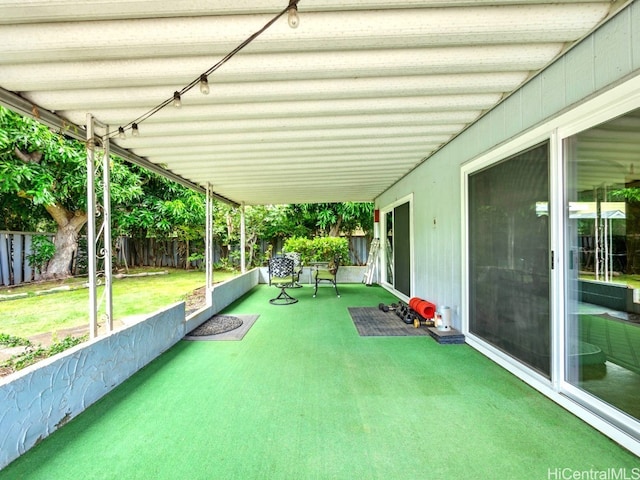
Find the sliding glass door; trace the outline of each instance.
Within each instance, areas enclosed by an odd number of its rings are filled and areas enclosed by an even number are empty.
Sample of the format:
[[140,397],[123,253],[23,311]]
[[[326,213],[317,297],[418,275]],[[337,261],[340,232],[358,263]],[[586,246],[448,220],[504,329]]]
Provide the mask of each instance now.
[[550,377],[551,363],[550,333],[549,210],[549,146],[547,142],[469,175],[468,180],[469,312],[469,332],[547,377]]
[[565,274],[566,282],[566,319],[565,323],[566,349],[565,375],[568,382],[590,396],[595,397],[627,415],[640,419],[640,169],[640,110],[636,110],[564,139],[563,146],[566,169],[566,188],[567,203],[565,223],[568,258]]
[[382,211],[383,219],[382,225],[385,225],[385,233],[383,237],[384,247],[385,276],[382,282],[407,297],[411,297],[411,288],[412,268],[411,261],[412,257],[411,246],[411,200],[407,199],[393,205]]

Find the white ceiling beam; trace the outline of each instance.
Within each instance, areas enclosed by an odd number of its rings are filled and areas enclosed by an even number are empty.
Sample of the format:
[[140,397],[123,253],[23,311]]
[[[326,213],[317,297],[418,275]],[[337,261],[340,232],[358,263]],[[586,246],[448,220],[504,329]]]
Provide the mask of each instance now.
[[[563,44],[545,42],[531,45],[520,44],[481,46],[471,45],[420,49],[412,47],[400,49],[371,48],[364,50],[345,50],[338,52],[247,54],[238,55],[209,77],[209,81],[215,93],[215,83],[283,81],[391,76],[400,74],[404,76],[441,74],[513,72],[533,71],[541,68],[562,51]],[[147,58],[113,60],[85,61],[32,62],[16,63],[0,55],[0,82],[5,88],[22,91],[113,88],[124,87],[168,85],[185,85],[196,78],[216,61],[219,57],[167,57],[155,58],[150,54]]]
[[[378,47],[382,48],[425,47],[477,44],[533,43],[540,42],[568,42],[585,34],[608,14],[608,3],[584,5],[561,4],[504,6],[498,9],[489,7],[406,9],[379,11],[308,13],[304,15],[304,28],[290,29],[285,18],[281,19],[247,47],[250,52],[330,51]],[[266,23],[273,15],[242,15],[215,17],[177,17],[169,19],[124,19],[116,21],[73,22],[6,25],[0,30],[0,43],[5,61],[17,63],[74,60],[92,60],[126,58],[146,58],[150,56],[211,55],[225,55]],[[100,38],[90,48],[86,48],[87,38]]]
[[199,145],[211,145],[213,150],[219,145],[280,142],[285,141],[290,142],[293,149],[298,144],[318,140],[341,140],[371,138],[401,138],[407,141],[438,143],[446,141],[459,130],[448,127],[446,128],[415,126],[409,126],[397,127],[391,126],[387,128],[326,129],[315,131],[283,131],[262,133],[258,132],[230,134],[218,134],[206,132],[196,135],[145,137],[147,136],[129,137],[124,141],[120,141],[121,144],[133,149],[148,147],[174,146],[178,147],[183,146],[187,149],[192,146]]
[[[528,72],[503,72],[499,73],[472,73],[387,77],[378,77],[341,79],[281,81],[277,82],[211,83],[211,94],[201,95],[197,88],[189,98],[191,104],[232,104],[252,102],[299,101],[353,98],[365,98],[472,93],[494,93],[514,90],[528,78]],[[55,91],[32,91],[25,96],[35,103],[44,105],[51,104],[56,105],[59,110],[146,107],[152,106],[172,92],[183,88],[179,83],[170,85],[110,88]]]
[[[159,162],[164,162],[166,157],[184,158],[185,159],[203,157],[214,155],[218,158],[228,154],[230,158],[237,158],[242,159],[243,152],[239,150],[237,146],[225,147],[220,147],[213,150],[207,146],[195,146],[188,149],[180,147],[146,148],[137,150],[158,159]],[[345,155],[362,153],[367,154],[379,152],[384,152],[388,153],[392,152],[405,153],[409,154],[420,151],[423,145],[390,145],[387,147],[379,145],[370,145],[362,146],[349,145],[336,148],[308,149],[303,153],[310,155],[328,155],[345,154]],[[303,152],[290,150],[280,151],[276,150],[268,151],[265,149],[259,153],[267,158],[277,159],[279,157],[285,158],[291,154],[300,156]],[[255,153],[248,151],[245,158],[255,158]]]
[[178,135],[187,134],[194,131],[211,131],[222,133],[268,132],[285,130],[290,131],[314,129],[316,131],[337,128],[370,128],[383,127],[388,125],[401,126],[408,126],[421,125],[428,127],[447,129],[457,126],[461,128],[476,119],[481,111],[451,111],[453,112],[401,113],[378,115],[346,115],[319,117],[240,119],[228,122],[211,121],[195,122],[191,124],[146,123],[140,135]]
[[[239,182],[264,184],[266,182],[270,182],[274,181],[278,183],[285,181],[290,181],[294,184],[310,184],[317,185],[322,182],[344,180],[351,184],[358,183],[355,177],[363,175],[371,176],[378,175],[386,179],[387,167],[386,171],[383,167],[365,171],[361,168],[354,167],[341,170],[332,174],[323,173],[311,174],[313,178],[311,182],[301,182],[299,173],[279,172],[272,172],[266,171],[263,176],[250,172],[238,173],[234,175],[220,175],[216,178],[221,179],[219,183],[227,185]],[[199,172],[190,172],[189,175],[199,175]],[[184,173],[187,171],[180,170]]]
[[282,131],[300,131],[311,130],[316,131],[328,129],[373,128],[385,127],[391,125],[397,127],[422,125],[426,128],[433,128],[434,133],[440,133],[454,129],[458,131],[477,118],[480,112],[453,112],[405,114],[400,113],[379,115],[349,115],[318,117],[241,119],[230,121],[199,121],[191,123],[162,123],[146,122],[140,129],[140,135],[144,137],[169,136],[180,136],[194,133],[211,132],[219,134],[255,133],[264,133]]
[[[184,99],[182,109],[169,105],[144,122],[179,122],[209,120],[227,120],[254,118],[277,117],[298,118],[308,116],[327,116],[398,113],[422,113],[440,111],[483,111],[493,106],[502,98],[501,94],[471,94],[469,95],[450,95],[402,97],[398,98],[324,100],[316,100],[305,102],[284,102],[246,103],[235,105],[190,105],[188,99]],[[104,123],[115,126],[127,124],[146,112],[141,109],[94,109],[89,112]],[[86,117],[86,111],[63,111],[58,112],[75,123],[82,123],[82,118]]]
[[[353,148],[358,147],[369,148],[373,146],[388,147],[399,147],[408,146],[416,148],[421,148],[425,150],[436,148],[442,143],[436,142],[431,143],[413,139],[373,139],[366,138],[357,140],[323,140],[311,141],[296,145],[296,150],[299,155],[303,155],[308,151],[312,152],[321,149],[332,149],[336,150],[344,148]],[[243,154],[250,152],[258,156],[263,152],[274,151],[284,151],[292,147],[288,142],[266,142],[262,144],[238,145],[224,145],[219,148],[220,152]],[[138,155],[151,156],[148,150],[142,149],[133,149]],[[188,149],[184,148],[183,153],[188,155]],[[166,157],[158,161],[167,162]],[[211,152],[215,154],[215,150],[211,149]],[[180,158],[179,152],[176,158]]]
[[[359,146],[364,147],[377,146],[391,146],[410,145],[419,147],[424,145],[426,147],[441,144],[448,136],[438,137],[433,141],[429,138],[422,139],[417,137],[401,138],[392,137],[388,138],[323,139],[309,140],[305,142],[293,143],[288,141],[270,142],[266,142],[251,144],[220,144],[220,151],[235,152],[255,152],[292,149],[294,148],[299,152],[303,152],[306,150],[312,150],[330,148],[355,147]],[[133,152],[144,152],[144,148],[138,149],[133,148]],[[189,149],[186,145],[183,150],[187,154]],[[215,152],[214,146],[210,151]]]
[[[66,21],[70,16],[80,21],[111,20],[131,18],[170,17],[210,15],[230,15],[264,13],[275,13],[279,8],[286,6],[286,2],[275,2],[271,0],[235,0],[234,2],[205,0],[191,0],[187,2],[177,2],[173,0],[94,0],[90,1],[64,0],[4,0],[0,5],[0,24],[10,24]],[[527,3],[527,0],[431,0],[427,3],[423,0],[367,0],[366,5],[360,0],[315,0],[306,2],[302,0],[299,7],[302,15],[309,11],[339,11],[369,9],[481,6],[486,4],[497,5],[510,5]],[[564,3],[602,3],[602,0],[564,0]],[[538,3],[553,3],[558,0],[539,0]]]
[[213,150],[207,147],[196,147],[188,149],[171,147],[163,149],[143,149],[144,154],[154,158],[155,162],[161,164],[173,162],[192,163],[200,162],[204,164],[212,162],[221,165],[226,162],[232,165],[257,159],[264,163],[267,159],[271,165],[279,162],[290,163],[292,158],[301,160],[309,158],[325,161],[336,159],[340,161],[349,161],[355,159],[384,157],[392,160],[396,158],[417,158],[424,157],[430,149],[434,149],[438,146],[435,144],[431,146],[425,145],[351,146],[343,146],[332,148],[327,148],[283,151],[279,149],[258,152],[252,151],[243,152],[220,149]]
[[333,172],[343,169],[359,168],[362,172],[362,161],[366,158],[367,170],[378,168],[403,165],[405,166],[414,165],[416,162],[406,157],[383,156],[377,157],[365,156],[358,159],[347,160],[340,158],[327,158],[317,161],[304,158],[286,162],[282,161],[276,163],[272,162],[267,163],[260,158],[235,163],[214,161],[202,162],[198,161],[186,162],[173,162],[169,164],[184,171],[189,170],[202,170],[208,168],[215,169],[217,174],[232,174],[236,172],[262,174],[268,171],[285,172],[289,173],[300,172],[321,172],[329,170]]

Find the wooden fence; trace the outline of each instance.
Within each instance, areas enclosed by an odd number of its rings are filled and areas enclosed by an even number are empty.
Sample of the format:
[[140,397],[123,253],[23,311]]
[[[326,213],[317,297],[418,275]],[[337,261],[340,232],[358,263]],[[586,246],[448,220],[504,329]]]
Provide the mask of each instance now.
[[38,280],[40,275],[30,264],[27,257],[33,252],[32,247],[32,243],[33,237],[37,235],[53,237],[54,234],[27,232],[0,231],[0,284],[6,286],[17,285]]
[[[134,239],[127,237],[118,237],[115,241],[115,249],[113,253],[114,264],[120,268],[145,266],[175,268],[185,268],[188,255],[194,253],[192,248],[188,249],[185,242],[174,239],[158,239],[154,238]],[[32,241],[34,236],[39,235],[47,236],[53,239],[54,233],[45,233],[0,231],[0,285],[13,286],[40,280],[39,272],[29,264],[28,255],[32,253]],[[352,237],[351,248],[351,264],[361,264],[366,261],[368,254],[368,243],[366,237]],[[86,274],[86,238],[82,237],[79,242],[79,250],[72,264],[72,274],[77,275]],[[216,264],[221,261],[223,248],[219,245],[214,244],[213,260]],[[256,247],[261,255],[269,249],[269,242],[261,240]],[[202,260],[189,261],[189,268],[199,268],[202,264]],[[283,243],[279,241],[274,251],[280,251]]]

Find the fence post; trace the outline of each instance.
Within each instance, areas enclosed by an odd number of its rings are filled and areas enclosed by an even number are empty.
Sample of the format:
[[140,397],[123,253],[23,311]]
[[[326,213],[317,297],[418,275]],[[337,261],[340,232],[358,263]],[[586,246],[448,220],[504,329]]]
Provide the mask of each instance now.
[[24,281],[29,282],[33,280],[33,269],[27,257],[33,252],[32,245],[32,240],[33,236],[30,234],[24,234],[24,260],[23,264],[24,272]]
[[8,244],[9,238],[9,234],[2,233],[0,236],[0,279],[5,286],[10,286],[10,274],[9,270],[10,260],[10,249]]
[[22,267],[23,261],[22,235],[18,234],[11,235],[13,242],[13,262],[14,284],[17,285],[21,284],[23,281]]

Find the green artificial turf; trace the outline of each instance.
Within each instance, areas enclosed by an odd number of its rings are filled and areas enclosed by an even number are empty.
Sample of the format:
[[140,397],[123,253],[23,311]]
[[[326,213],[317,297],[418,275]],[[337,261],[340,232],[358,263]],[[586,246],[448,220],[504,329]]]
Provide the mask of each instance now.
[[466,345],[440,345],[428,337],[359,337],[346,309],[350,306],[375,306],[380,302],[389,303],[395,299],[379,287],[340,285],[342,297],[337,299],[331,288],[321,288],[315,300],[309,287],[290,291],[300,302],[290,306],[272,306],[267,301],[278,293],[274,287],[259,286],[225,311],[261,315],[242,342],[181,342],[1,472],[0,479],[358,479],[548,479],[552,471],[599,471],[639,467],[637,458]]

